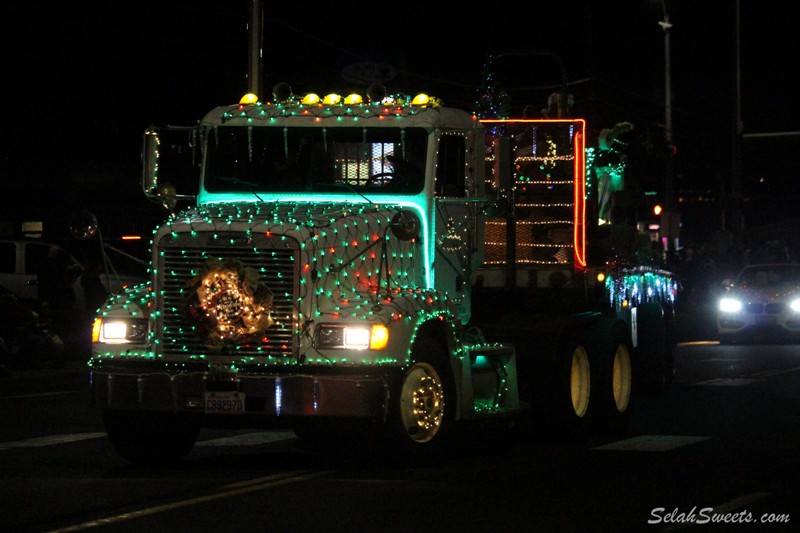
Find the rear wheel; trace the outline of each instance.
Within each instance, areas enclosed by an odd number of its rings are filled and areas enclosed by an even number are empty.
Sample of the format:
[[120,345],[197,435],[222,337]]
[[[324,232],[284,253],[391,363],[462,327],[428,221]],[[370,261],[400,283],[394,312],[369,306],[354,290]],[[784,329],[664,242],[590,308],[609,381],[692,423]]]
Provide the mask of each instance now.
[[596,370],[593,375],[593,385],[592,390],[594,398],[595,422],[600,433],[618,436],[626,433],[629,420],[634,380],[630,344],[625,322],[618,320],[605,320],[594,328],[590,345],[590,349]]
[[193,414],[181,414],[164,412],[107,410],[102,413],[106,431],[113,447],[122,458],[133,464],[162,465],[170,464],[181,460],[192,450],[201,429],[201,416]]
[[573,331],[565,335],[565,340],[558,352],[555,363],[548,372],[546,367],[540,367],[535,376],[537,393],[534,399],[534,410],[541,422],[556,439],[580,440],[588,435],[590,417],[593,403],[592,376],[593,368],[590,362],[589,353],[581,335]]

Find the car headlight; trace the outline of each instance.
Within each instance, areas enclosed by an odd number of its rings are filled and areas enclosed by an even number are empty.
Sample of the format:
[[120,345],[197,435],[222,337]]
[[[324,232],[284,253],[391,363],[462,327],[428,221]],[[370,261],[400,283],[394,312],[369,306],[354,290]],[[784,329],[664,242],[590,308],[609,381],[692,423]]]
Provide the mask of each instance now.
[[796,299],[791,302],[790,307],[794,312],[800,312],[800,299]]
[[146,338],[148,329],[147,319],[121,318],[96,318],[93,324],[92,333],[92,343],[100,343],[117,344],[139,342],[144,342]]
[[719,304],[719,311],[727,313],[734,313],[739,312],[742,308],[742,303],[737,299],[728,297],[720,299]]
[[362,325],[343,325],[321,324],[317,327],[315,347],[319,349],[329,349],[333,348],[344,349],[362,349],[383,350],[388,342],[388,329],[382,324]]

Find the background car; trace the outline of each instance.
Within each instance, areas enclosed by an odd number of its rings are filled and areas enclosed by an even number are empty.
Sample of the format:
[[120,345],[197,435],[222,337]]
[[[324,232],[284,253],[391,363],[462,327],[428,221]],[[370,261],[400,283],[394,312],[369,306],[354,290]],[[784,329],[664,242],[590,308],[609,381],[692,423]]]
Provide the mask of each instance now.
[[800,265],[791,263],[749,265],[740,272],[735,281],[726,284],[726,290],[719,299],[717,314],[717,326],[720,343],[749,342],[767,342],[791,340],[800,340]]
[[[0,241],[0,285],[21,300],[33,302],[39,301],[37,273],[40,263],[45,260],[51,247],[60,245],[38,239],[9,239]],[[120,292],[121,288],[138,284],[147,280],[147,266],[145,262],[116,248],[106,245],[104,249],[110,268],[101,268],[100,279],[110,293]],[[71,261],[82,273],[92,261],[103,261],[98,247],[92,256],[82,250],[80,259],[71,254]],[[86,308],[83,288],[80,275],[73,284],[76,298],[75,309],[79,311],[94,311]]]

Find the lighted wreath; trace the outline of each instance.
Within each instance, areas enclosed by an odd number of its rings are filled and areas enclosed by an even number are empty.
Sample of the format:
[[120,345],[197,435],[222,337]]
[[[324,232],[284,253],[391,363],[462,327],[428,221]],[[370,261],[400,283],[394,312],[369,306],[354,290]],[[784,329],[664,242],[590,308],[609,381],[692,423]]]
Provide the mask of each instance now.
[[261,281],[259,273],[255,268],[247,266],[236,260],[216,260],[208,262],[203,270],[188,283],[188,291],[187,314],[197,327],[199,333],[204,339],[207,345],[218,346],[230,343],[241,344],[260,338],[273,323],[270,313],[273,301],[273,293],[265,283]]

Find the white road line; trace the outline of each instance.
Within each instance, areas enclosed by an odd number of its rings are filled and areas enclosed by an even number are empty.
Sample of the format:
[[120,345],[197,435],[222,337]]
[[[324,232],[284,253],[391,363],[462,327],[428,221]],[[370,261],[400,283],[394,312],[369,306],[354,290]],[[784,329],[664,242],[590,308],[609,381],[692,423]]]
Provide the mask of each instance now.
[[800,370],[800,366],[790,368],[786,369],[775,369],[761,372],[752,374],[753,376],[762,377],[768,377],[786,374],[794,372]]
[[103,433],[84,433],[56,435],[39,437],[17,441],[0,443],[0,451],[15,448],[40,447],[48,446],[104,437],[108,434]]
[[757,378],[718,378],[710,380],[694,383],[695,386],[731,386],[733,387],[750,385],[756,383],[764,381],[763,379]]
[[296,434],[292,431],[287,430],[285,431],[274,431],[251,433],[196,442],[196,446],[252,446],[287,440],[291,440],[296,439]]
[[138,518],[201,504],[221,499],[233,497],[248,493],[266,490],[280,486],[330,474],[336,472],[332,470],[326,471],[298,471],[281,473],[236,484],[223,488],[227,490],[199,497],[165,504],[79,524],[52,531],[49,533],[61,533],[81,531],[86,529],[123,523]]
[[667,451],[710,439],[710,437],[694,436],[664,435],[644,435],[624,440],[610,443],[592,448],[593,450],[614,451],[636,451],[659,452]]
[[[296,439],[296,434],[289,430],[277,430],[265,432],[251,433],[201,441],[196,442],[196,446],[207,447],[232,446],[254,446]],[[28,448],[49,446],[105,437],[108,435],[104,432],[84,433],[66,434],[45,436],[9,442],[0,442],[0,451],[16,448]]]
[[6,396],[0,397],[0,399],[26,399],[40,397],[47,397],[69,395],[80,394],[83,392],[77,391],[57,391],[55,392],[39,393],[25,394]]

